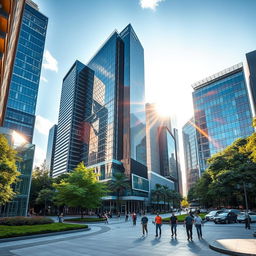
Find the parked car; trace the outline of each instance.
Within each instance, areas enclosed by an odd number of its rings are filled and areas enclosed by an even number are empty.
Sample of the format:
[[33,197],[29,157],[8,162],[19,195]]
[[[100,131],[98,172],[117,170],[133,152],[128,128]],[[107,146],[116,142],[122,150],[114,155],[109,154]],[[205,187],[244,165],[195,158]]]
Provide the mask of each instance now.
[[200,211],[199,209],[200,213],[207,213],[208,212],[207,209],[200,209]]
[[231,210],[229,210],[219,214],[213,218],[214,223],[216,224],[221,223],[225,223],[227,224],[232,223],[236,223],[237,221],[237,213]]
[[[237,217],[237,221],[240,223],[245,221],[246,215],[245,217],[245,212],[240,212],[240,213]],[[250,216],[251,222],[256,222],[256,212],[248,212],[249,216]]]
[[205,219],[208,221],[212,221],[214,217],[218,215],[219,214],[224,212],[224,210],[216,210],[209,212],[206,216],[205,214]]

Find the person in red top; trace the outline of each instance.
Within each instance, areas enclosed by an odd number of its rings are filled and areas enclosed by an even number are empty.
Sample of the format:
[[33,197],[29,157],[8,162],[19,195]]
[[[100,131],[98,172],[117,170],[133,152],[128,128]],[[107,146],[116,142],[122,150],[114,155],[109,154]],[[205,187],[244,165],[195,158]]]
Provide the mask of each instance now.
[[161,231],[162,221],[162,217],[158,215],[160,214],[158,212],[156,218],[155,216],[156,231],[156,237],[158,237],[158,228],[159,230],[159,237],[161,237]]

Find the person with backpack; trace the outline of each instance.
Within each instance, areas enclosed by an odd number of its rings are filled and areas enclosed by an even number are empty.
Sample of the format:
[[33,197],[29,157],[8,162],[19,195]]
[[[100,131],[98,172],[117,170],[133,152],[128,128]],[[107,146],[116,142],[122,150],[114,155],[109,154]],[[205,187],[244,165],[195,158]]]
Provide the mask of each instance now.
[[148,235],[148,228],[147,230],[148,219],[144,213],[142,219],[141,217],[142,231],[144,237],[146,231],[146,235]]
[[171,238],[173,238],[174,234],[176,239],[177,235],[177,226],[178,220],[176,216],[175,216],[173,212],[171,218],[170,216],[171,231],[172,233]]
[[193,232],[192,232],[194,220],[192,213],[189,213],[191,214],[187,216],[184,221],[184,225],[186,228],[187,235],[187,239],[188,241],[191,240],[192,242],[193,238],[192,239]]

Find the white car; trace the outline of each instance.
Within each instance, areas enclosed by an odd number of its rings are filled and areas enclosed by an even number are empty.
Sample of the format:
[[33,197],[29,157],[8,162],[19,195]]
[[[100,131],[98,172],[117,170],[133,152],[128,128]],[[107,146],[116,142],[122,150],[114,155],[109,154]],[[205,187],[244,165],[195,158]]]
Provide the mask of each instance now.
[[[238,215],[237,220],[239,223],[240,223],[245,221],[246,215],[245,217],[245,212],[242,212]],[[252,222],[256,222],[256,212],[251,212],[247,213],[249,214],[251,221]]]
[[213,221],[214,217],[215,217],[219,214],[224,212],[224,210],[215,210],[210,212],[205,216],[205,219],[208,221]]

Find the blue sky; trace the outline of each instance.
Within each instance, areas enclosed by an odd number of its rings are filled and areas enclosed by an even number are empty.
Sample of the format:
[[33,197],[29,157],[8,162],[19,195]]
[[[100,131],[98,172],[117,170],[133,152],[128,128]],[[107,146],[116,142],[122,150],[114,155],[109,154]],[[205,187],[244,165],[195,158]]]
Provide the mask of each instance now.
[[245,53],[256,49],[256,0],[250,0],[118,0],[34,0],[39,6],[41,12],[47,16],[49,20],[45,50],[44,68],[42,69],[40,86],[37,105],[37,119],[34,137],[34,142],[37,146],[35,161],[37,165],[45,158],[49,127],[53,124],[57,123],[62,80],[68,70],[76,59],[80,60],[86,64],[115,28],[120,32],[129,22],[133,26],[144,48],[145,56],[145,81],[147,102],[157,102],[166,108],[169,114],[176,116],[177,125],[180,129],[193,114],[191,93],[192,91],[191,84],[206,77],[244,60]]

